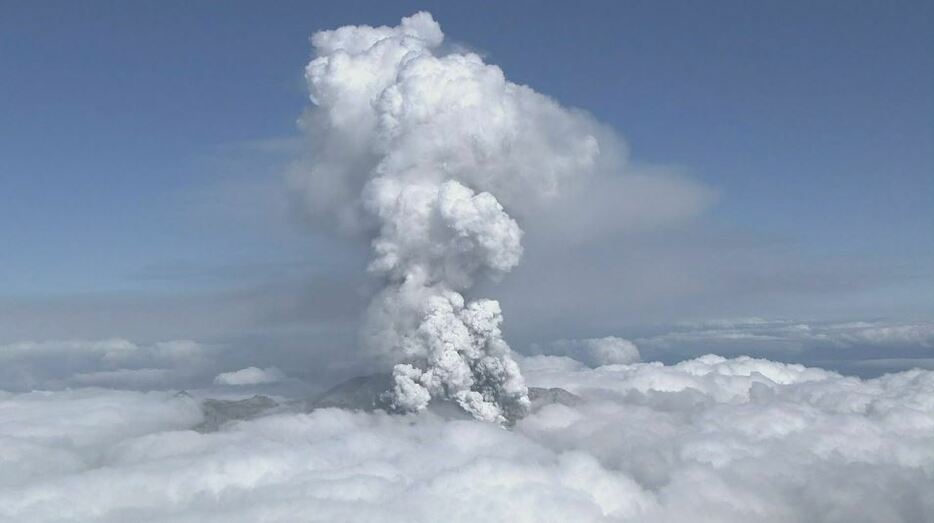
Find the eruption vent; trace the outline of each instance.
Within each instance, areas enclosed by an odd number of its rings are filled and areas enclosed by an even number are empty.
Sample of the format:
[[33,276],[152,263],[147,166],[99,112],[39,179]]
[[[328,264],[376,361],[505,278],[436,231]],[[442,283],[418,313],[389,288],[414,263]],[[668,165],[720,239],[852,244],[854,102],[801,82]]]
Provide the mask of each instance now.
[[373,255],[368,269],[385,284],[370,303],[363,335],[365,345],[395,364],[389,404],[402,412],[424,409],[433,397],[453,400],[478,419],[501,422],[522,416],[529,408],[528,390],[501,332],[502,316],[498,301],[464,298],[478,277],[497,277],[516,267],[522,255],[522,230],[506,208],[520,216],[557,196],[568,183],[592,171],[599,153],[596,125],[585,115],[570,111],[526,87],[507,82],[501,70],[472,53],[445,48],[440,27],[428,13],[417,13],[394,27],[350,26],[314,34],[312,41],[316,55],[305,71],[313,105],[301,121],[311,141],[309,153],[291,175],[311,216],[341,232],[369,236]]

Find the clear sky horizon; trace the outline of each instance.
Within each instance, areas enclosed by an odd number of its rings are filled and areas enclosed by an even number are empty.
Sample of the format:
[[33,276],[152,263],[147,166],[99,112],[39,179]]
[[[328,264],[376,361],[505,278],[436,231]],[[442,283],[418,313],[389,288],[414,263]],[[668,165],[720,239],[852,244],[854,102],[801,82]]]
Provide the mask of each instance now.
[[[707,209],[663,242],[680,234],[693,247],[666,260],[673,273],[684,274],[694,255],[712,265],[696,277],[707,285],[696,297],[655,292],[640,302],[639,292],[600,321],[562,324],[568,333],[640,331],[640,326],[727,317],[772,317],[826,320],[930,320],[934,314],[934,12],[931,2],[602,2],[554,3],[348,2],[325,6],[311,2],[11,2],[4,2],[0,42],[0,308],[17,319],[0,326],[0,340],[114,336],[164,337],[156,330],[139,328],[154,308],[180,302],[242,299],[244,289],[289,287],[295,280],[336,281],[364,265],[362,250],[297,226],[276,187],[298,146],[296,120],[309,103],[302,76],[313,32],[348,24],[391,25],[417,10],[428,10],[439,21],[449,42],[469,47],[503,69],[508,78],[593,115],[624,136],[635,164],[678,172],[715,195]],[[123,330],[115,314],[86,312],[99,307],[142,311]],[[164,338],[197,337],[201,330],[167,322]],[[75,308],[92,317],[81,327],[49,327],[74,316]],[[505,312],[521,317],[525,308],[507,295]],[[743,268],[713,274],[733,259],[742,260]],[[224,337],[221,328],[204,336]]]

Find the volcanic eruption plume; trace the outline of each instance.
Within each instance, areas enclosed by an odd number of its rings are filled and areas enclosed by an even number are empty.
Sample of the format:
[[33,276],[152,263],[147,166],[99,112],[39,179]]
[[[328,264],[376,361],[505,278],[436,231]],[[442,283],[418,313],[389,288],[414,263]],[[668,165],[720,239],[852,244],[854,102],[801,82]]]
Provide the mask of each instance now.
[[305,70],[312,105],[300,121],[310,141],[307,157],[294,167],[291,178],[312,218],[342,233],[368,236],[373,250],[368,270],[384,284],[369,306],[362,337],[365,346],[394,364],[392,390],[387,393],[389,407],[402,411],[420,411],[434,398],[451,399],[478,419],[501,422],[521,417],[529,407],[527,388],[501,332],[502,315],[498,301],[463,296],[479,278],[495,278],[515,268],[522,255],[522,230],[510,213],[519,217],[550,202],[570,185],[594,171],[600,152],[600,128],[587,115],[569,110],[533,90],[507,81],[499,67],[485,63],[479,55],[446,45],[440,27],[428,13],[417,13],[394,27],[349,26],[317,33],[312,38],[315,56]]

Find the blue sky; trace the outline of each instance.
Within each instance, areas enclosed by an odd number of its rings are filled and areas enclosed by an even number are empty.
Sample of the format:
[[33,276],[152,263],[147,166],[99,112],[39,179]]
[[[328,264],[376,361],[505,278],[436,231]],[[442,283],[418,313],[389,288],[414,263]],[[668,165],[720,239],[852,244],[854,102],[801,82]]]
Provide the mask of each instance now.
[[[749,302],[726,286],[683,311],[662,299],[637,309],[657,312],[627,323],[673,322],[701,316],[778,314],[782,316],[929,319],[934,313],[934,54],[931,36],[934,8],[930,2],[665,2],[541,3],[351,2],[329,5],[312,2],[6,2],[0,24],[0,300],[19,312],[38,303],[31,315],[54,317],[65,307],[126,298],[136,304],[195,293],[233,292],[254,284],[311,276],[323,282],[362,264],[361,251],[295,226],[274,187],[295,149],[296,120],[308,103],[301,72],[310,57],[309,36],[315,31],[349,24],[392,25],[418,9],[431,10],[449,39],[472,48],[503,68],[508,78],[587,111],[617,129],[628,141],[634,162],[676,169],[716,192],[718,200],[700,220],[693,242],[728,236],[732,246],[748,241],[790,255],[788,265],[804,276],[793,285],[821,287],[820,299],[774,297],[766,290]],[[8,327],[2,338],[28,337],[32,331]],[[112,335],[128,335],[111,322],[97,318]],[[849,281],[822,288],[827,274]],[[43,338],[46,322],[36,320],[34,337]],[[794,276],[776,275],[775,288]],[[861,288],[858,296],[844,291],[851,284]]]

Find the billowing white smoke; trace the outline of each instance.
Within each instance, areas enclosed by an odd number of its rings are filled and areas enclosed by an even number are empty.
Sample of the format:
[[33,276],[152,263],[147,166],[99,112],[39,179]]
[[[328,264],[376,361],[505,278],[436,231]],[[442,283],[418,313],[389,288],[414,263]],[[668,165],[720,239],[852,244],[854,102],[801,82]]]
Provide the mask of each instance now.
[[311,140],[309,157],[295,168],[290,179],[299,190],[312,216],[344,233],[368,235],[372,241],[373,259],[368,269],[386,283],[370,304],[364,335],[365,344],[396,364],[390,402],[398,410],[422,410],[433,397],[452,399],[480,420],[503,421],[520,417],[529,407],[526,386],[499,329],[503,318],[497,301],[465,298],[463,294],[480,277],[496,277],[516,267],[522,255],[522,230],[504,208],[521,213],[552,199],[575,180],[588,177],[598,163],[600,128],[585,115],[568,110],[528,88],[508,82],[499,68],[485,63],[477,54],[442,50],[442,30],[428,13],[418,13],[395,27],[350,26],[314,34],[312,41],[316,55],[305,71],[313,106],[301,121]]

